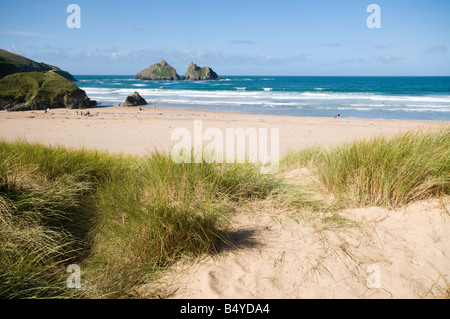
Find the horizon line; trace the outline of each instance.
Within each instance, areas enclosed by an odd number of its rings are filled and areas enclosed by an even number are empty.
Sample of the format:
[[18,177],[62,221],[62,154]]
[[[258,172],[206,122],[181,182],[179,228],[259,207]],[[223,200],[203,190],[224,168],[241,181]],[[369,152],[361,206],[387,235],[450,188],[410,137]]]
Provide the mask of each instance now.
[[[247,74],[241,75],[233,75],[230,74],[226,75],[220,75],[223,77],[242,77],[246,76],[251,77],[450,77],[450,75],[245,75]],[[71,74],[74,76],[130,76],[134,77],[136,74]],[[179,81],[183,81],[181,78]],[[178,80],[170,80],[172,81],[176,81]],[[145,80],[148,81],[153,81],[151,80]]]

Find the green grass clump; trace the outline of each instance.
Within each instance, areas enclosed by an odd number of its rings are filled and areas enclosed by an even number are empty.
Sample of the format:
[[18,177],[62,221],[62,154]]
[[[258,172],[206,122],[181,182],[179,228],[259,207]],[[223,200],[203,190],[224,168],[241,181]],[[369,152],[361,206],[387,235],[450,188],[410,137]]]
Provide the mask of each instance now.
[[414,201],[450,194],[450,130],[446,127],[438,130],[423,132],[411,132],[398,135],[392,138],[382,137],[359,141],[330,149],[310,149],[288,155],[284,162],[285,167],[292,167],[296,165],[308,165],[314,169],[324,187],[346,206],[383,206],[396,207]]
[[280,163],[280,167],[284,170],[291,170],[296,168],[312,166],[314,162],[321,159],[321,156],[323,156],[325,151],[322,147],[311,147],[298,151],[291,151],[286,154],[282,159]]
[[112,175],[120,175],[121,167],[105,154],[91,151],[69,151],[63,148],[51,148],[23,142],[12,143],[0,142],[0,298],[21,297],[61,297],[70,296],[73,292],[68,290],[63,279],[67,277],[64,266],[71,262],[77,262],[89,247],[87,238],[91,228],[90,221],[95,213],[95,189],[101,181]]
[[[157,153],[147,157],[136,157],[84,150],[70,150],[60,147],[48,147],[24,142],[8,143],[0,141],[0,298],[67,297],[123,297],[128,295],[135,286],[155,279],[160,271],[182,257],[192,256],[215,251],[222,242],[222,232],[227,222],[226,214],[233,211],[240,202],[266,197],[280,189],[280,181],[273,177],[260,174],[257,167],[249,164],[236,165],[203,163],[197,164],[175,164],[168,155]],[[67,266],[72,263],[79,264],[82,272],[82,290],[71,290],[66,288]]]

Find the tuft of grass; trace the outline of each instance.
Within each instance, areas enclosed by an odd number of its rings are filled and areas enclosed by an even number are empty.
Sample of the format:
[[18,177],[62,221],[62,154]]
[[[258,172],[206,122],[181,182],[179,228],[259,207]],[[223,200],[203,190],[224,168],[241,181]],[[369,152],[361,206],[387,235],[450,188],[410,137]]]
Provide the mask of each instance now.
[[290,151],[281,159],[280,164],[281,167],[284,171],[302,167],[310,167],[314,166],[314,162],[320,159],[324,154],[325,150],[320,147],[311,147],[296,151]]
[[[283,184],[275,177],[260,174],[257,166],[249,164],[175,164],[168,155],[157,152],[148,157],[136,157],[86,150],[71,150],[61,147],[50,147],[24,142],[0,143],[0,298],[82,297],[127,297],[135,286],[155,279],[161,271],[180,258],[214,252],[223,241],[222,234],[227,222],[226,215],[243,202],[266,197],[281,190]],[[82,290],[71,290],[66,288],[67,266],[74,263],[80,266],[82,274]]]
[[441,196],[450,192],[450,129],[443,128],[435,132],[411,132],[399,135],[393,138],[382,137],[357,142],[337,148],[326,154],[318,166],[319,176],[324,185],[332,192],[338,196],[342,196],[352,203],[363,206],[372,205],[381,205],[393,207],[428,198]]
[[450,194],[450,130],[447,126],[439,129],[417,132],[411,132],[400,134],[392,138],[382,137],[363,140],[328,149],[313,148],[289,154],[283,161],[285,169],[297,166],[308,166],[314,168],[317,175],[322,185],[340,201],[340,207],[359,206],[380,206],[397,207],[415,201]]

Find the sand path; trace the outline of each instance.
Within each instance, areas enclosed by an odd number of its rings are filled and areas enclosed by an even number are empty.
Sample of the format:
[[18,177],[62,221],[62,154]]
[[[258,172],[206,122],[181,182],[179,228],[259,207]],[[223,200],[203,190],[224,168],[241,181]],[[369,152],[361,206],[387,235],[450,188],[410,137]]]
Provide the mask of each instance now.
[[450,219],[439,200],[416,203],[395,211],[379,208],[352,209],[341,211],[337,215],[311,216],[294,215],[266,205],[259,204],[251,211],[246,211],[233,217],[229,238],[235,247],[213,256],[207,256],[199,260],[176,265],[161,282],[172,298],[237,298],[241,299],[256,298],[448,298],[450,291]]

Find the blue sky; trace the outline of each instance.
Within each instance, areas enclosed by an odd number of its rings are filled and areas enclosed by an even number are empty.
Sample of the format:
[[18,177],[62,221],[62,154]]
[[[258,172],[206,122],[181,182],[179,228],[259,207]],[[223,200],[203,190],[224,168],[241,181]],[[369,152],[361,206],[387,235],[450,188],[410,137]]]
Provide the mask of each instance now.
[[[3,0],[0,15],[0,48],[12,51],[38,61],[56,65],[74,74],[133,74],[165,58],[179,73],[183,75],[191,60],[201,66],[208,65],[221,75],[438,75],[450,75],[450,1],[446,0],[338,0],[317,0],[313,1],[289,0],[268,1],[264,0],[148,0],[144,1],[90,0]],[[66,11],[67,6],[73,3],[81,7],[81,29],[69,29],[65,23],[69,15]],[[366,22],[369,15],[365,10],[373,2],[381,7],[381,29],[368,29]]]

